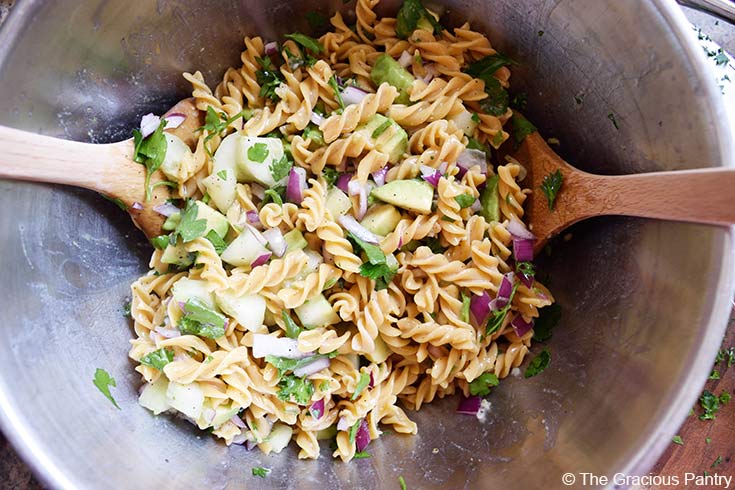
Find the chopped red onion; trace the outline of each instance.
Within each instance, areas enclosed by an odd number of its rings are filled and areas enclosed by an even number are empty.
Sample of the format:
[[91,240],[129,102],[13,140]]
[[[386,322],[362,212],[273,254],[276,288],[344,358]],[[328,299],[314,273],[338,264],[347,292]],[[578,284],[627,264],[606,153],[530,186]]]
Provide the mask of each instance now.
[[431,184],[432,186],[437,187],[440,179],[442,176],[441,172],[437,169],[424,165],[420,166],[421,175],[422,179]]
[[534,256],[533,252],[534,240],[532,239],[513,239],[513,253],[514,257],[517,262],[528,262],[533,261]]
[[360,224],[352,217],[348,215],[343,215],[338,218],[338,222],[348,231],[350,232],[358,238],[368,243],[375,244],[379,244],[379,238]]
[[311,404],[309,408],[309,411],[312,417],[316,419],[320,419],[323,415],[325,410],[325,403],[323,398]]
[[168,217],[176,213],[181,211],[180,208],[169,202],[165,202],[165,203],[158,205],[152,209],[162,216]]
[[295,204],[301,204],[303,197],[303,191],[307,188],[306,179],[306,170],[300,167],[292,167],[289,173],[286,192],[286,196],[289,201]]
[[257,448],[257,442],[249,439],[245,441],[245,447],[247,451],[252,451],[256,446]]
[[320,126],[324,123],[325,119],[323,116],[317,113],[312,111],[311,118],[310,116],[310,121],[314,124],[318,126]]
[[250,189],[253,195],[257,197],[258,199],[263,200],[265,196],[265,189],[261,186],[260,185],[255,183],[251,183],[250,185]]
[[440,172],[442,175],[446,174],[448,167],[448,162],[445,161],[441,163],[437,168]]
[[282,257],[286,253],[287,244],[281,231],[279,228],[272,228],[262,233],[263,235],[268,241],[269,246],[272,252],[278,257]]
[[527,322],[523,319],[522,315],[519,314],[512,320],[511,325],[515,332],[518,337],[522,337],[532,329],[534,324],[533,321]]
[[234,415],[230,420],[233,424],[239,428],[247,428],[247,426],[243,420],[237,415]]
[[470,302],[470,310],[473,318],[474,318],[476,326],[482,326],[486,323],[491,310],[490,307],[491,299],[487,291],[483,291],[482,295],[473,295]]
[[170,329],[162,327],[156,327],[155,332],[167,339],[181,336],[181,332],[177,329]]
[[369,444],[371,440],[370,437],[368,425],[366,419],[363,418],[361,421],[357,431],[355,439],[356,447],[357,451],[360,452],[364,450]]
[[348,173],[344,173],[339,176],[337,180],[336,185],[339,189],[346,193],[348,193],[348,186],[353,176],[353,174]]
[[507,305],[509,299],[512,292],[514,281],[515,283],[515,275],[512,271],[504,275],[502,280],[496,297],[493,305],[490,306],[492,310],[494,305],[497,309],[498,308],[502,308]]
[[254,226],[261,226],[262,224],[260,221],[258,212],[254,210],[251,210],[246,212],[246,216],[247,220],[248,223]]
[[131,206],[132,209],[140,211],[141,209],[142,211],[144,207],[143,207],[142,203],[135,201],[137,202],[133,202],[133,203]]
[[271,335],[261,334],[253,334],[253,340],[252,355],[256,358],[264,358],[268,355],[293,359],[301,359],[312,354],[311,352],[307,353],[303,353],[298,350],[298,344],[297,340],[285,337],[275,337]]
[[187,116],[181,113],[172,113],[163,117],[166,121],[166,129],[174,129],[178,127],[186,120]]
[[235,435],[232,439],[232,444],[238,445],[242,445],[246,443],[247,441],[247,435],[244,433],[243,433]]
[[462,173],[462,176],[467,171],[476,165],[480,165],[480,170],[482,174],[487,174],[488,169],[485,151],[474,149],[465,149],[458,155],[456,164]]
[[251,262],[250,267],[253,268],[260,266],[268,262],[273,253],[269,252],[267,253],[262,254],[255,259]]
[[510,232],[514,239],[527,239],[534,240],[535,236],[529,231],[523,223],[514,216],[512,216],[506,228]]
[[354,86],[347,86],[342,92],[342,98],[345,105],[359,104],[363,100],[368,93],[363,90]]
[[253,234],[253,235],[260,244],[265,247],[268,243],[267,239],[263,236],[261,232],[251,225],[246,223],[245,225],[245,229],[251,233]]
[[338,421],[337,428],[338,431],[344,431],[348,430],[351,426],[347,420],[343,415]]
[[293,371],[293,374],[298,377],[303,377],[311,375],[323,370],[329,368],[330,364],[330,359],[326,357],[321,357],[306,365],[302,367],[298,368]]
[[398,63],[404,68],[406,68],[412,64],[413,60],[414,57],[406,50],[404,50],[398,60]]
[[462,398],[456,411],[456,413],[464,414],[469,415],[476,415],[481,405],[481,398],[477,395],[466,398]]
[[[532,275],[528,275],[524,274],[520,271],[517,270],[517,275],[519,279],[526,287],[531,288],[533,285],[534,280],[534,276]],[[544,299],[545,299],[544,295],[542,293],[538,293],[538,295]]]
[[476,199],[471,206],[470,209],[473,213],[477,213],[481,211],[482,210],[482,206],[480,200],[478,199]]
[[273,41],[269,42],[264,45],[264,53],[269,56],[274,55],[278,53],[278,46],[277,42]]
[[375,172],[372,173],[373,178],[377,186],[383,186],[385,183],[387,173],[389,169],[387,165]]
[[366,184],[362,184],[356,180],[351,180],[348,185],[348,193],[351,197],[357,195],[359,198],[359,207],[357,219],[362,219],[367,211],[367,195],[368,193]]
[[438,73],[433,63],[429,63],[424,65],[425,68],[427,73],[422,79],[423,82],[428,84]]
[[369,383],[368,388],[372,389],[374,386],[374,377],[372,371],[370,373],[370,379]]
[[160,125],[160,118],[151,113],[144,115],[141,119],[140,127],[141,137],[145,138],[152,134]]

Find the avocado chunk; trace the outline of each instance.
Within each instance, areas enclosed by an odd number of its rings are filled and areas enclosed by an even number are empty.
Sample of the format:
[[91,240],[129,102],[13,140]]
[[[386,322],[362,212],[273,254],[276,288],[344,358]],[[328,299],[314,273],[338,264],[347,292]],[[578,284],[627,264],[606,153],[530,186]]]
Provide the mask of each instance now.
[[393,120],[380,114],[375,114],[355,130],[362,134],[368,139],[372,141],[378,151],[388,154],[388,160],[392,163],[397,163],[408,148],[408,136],[405,130],[397,123]]
[[215,233],[224,239],[229,229],[229,223],[226,217],[219,212],[213,209],[203,202],[201,201],[196,201],[197,211],[196,220],[204,219],[207,223],[207,227],[204,236],[211,230],[215,231]]
[[385,236],[394,231],[398,223],[401,219],[401,213],[393,206],[389,204],[379,204],[370,208],[364,217],[361,223],[365,228],[374,233],[381,236]]
[[399,92],[399,96],[396,100],[397,103],[406,104],[410,103],[409,96],[409,91],[414,81],[414,77],[395,60],[389,54],[383,54],[377,58],[371,72],[371,80],[378,86],[385,82],[395,87]]
[[296,228],[283,235],[287,245],[286,252],[287,253],[297,250],[305,249],[308,245],[308,244],[300,230]]
[[493,175],[487,178],[485,187],[480,194],[480,202],[481,206],[480,215],[489,223],[494,221],[496,222],[500,220],[498,187],[499,177],[498,175]]
[[434,188],[427,182],[416,180],[395,180],[372,190],[371,195],[376,198],[384,202],[395,205],[400,208],[422,214],[430,214],[434,195]]
[[346,194],[337,187],[333,187],[328,192],[325,201],[325,207],[330,213],[335,221],[339,216],[344,215],[352,209],[352,202]]
[[169,244],[165,249],[160,259],[162,263],[175,265],[181,267],[187,267],[193,264],[194,260],[194,254],[187,252],[183,243],[180,242],[175,245]]

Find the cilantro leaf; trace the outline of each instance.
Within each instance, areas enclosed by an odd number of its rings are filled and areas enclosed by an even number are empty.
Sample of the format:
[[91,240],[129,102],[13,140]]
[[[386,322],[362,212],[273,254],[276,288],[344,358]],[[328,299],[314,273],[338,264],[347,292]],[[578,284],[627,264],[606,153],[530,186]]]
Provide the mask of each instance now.
[[506,55],[499,53],[494,53],[496,54],[486,56],[479,60],[472,63],[464,72],[476,78],[484,79],[485,77],[492,76],[499,69],[505,66],[517,64],[516,62]]
[[160,370],[162,370],[165,365],[173,361],[174,355],[173,349],[166,348],[162,348],[151,352],[140,359],[141,364]]
[[270,166],[269,169],[274,180],[278,182],[285,178],[289,173],[292,167],[292,163],[288,159],[286,155],[282,155],[284,156],[278,161],[273,161]]
[[314,392],[314,388],[313,384],[310,380],[290,374],[281,376],[281,378],[278,384],[279,390],[277,394],[278,398],[285,401],[293,401],[300,405],[307,405],[309,402]]
[[169,236],[167,235],[161,235],[150,239],[151,243],[155,248],[163,250],[164,249],[168,246],[169,242]]
[[189,199],[186,204],[185,208],[181,211],[179,223],[176,226],[175,232],[173,233],[171,242],[174,244],[177,242],[176,238],[180,237],[184,244],[204,235],[207,227],[207,221],[204,219],[197,219],[198,213],[198,206],[194,200]]
[[534,125],[524,117],[518,113],[515,113],[512,118],[512,130],[516,145],[520,145],[525,139],[529,135],[537,131]]
[[294,339],[298,338],[299,334],[301,333],[301,329],[292,319],[285,310],[282,310],[282,318],[285,324],[285,328],[287,337]]
[[476,199],[473,195],[468,193],[465,193],[454,197],[455,201],[459,204],[461,209],[467,208],[473,205]]
[[284,37],[292,40],[301,46],[314,53],[315,54],[320,54],[325,50],[319,41],[306,35],[299,33],[293,33],[291,34],[286,34]]
[[403,476],[399,476],[399,482],[401,489],[402,490],[407,490],[407,487]]
[[679,445],[684,445],[684,443],[680,435],[676,435],[672,438],[672,442]]
[[370,454],[365,451],[359,451],[361,452],[356,452],[353,457],[355,459],[361,459],[370,458],[372,457],[371,454]]
[[182,334],[188,334],[215,339],[225,335],[226,318],[221,314],[209,308],[201,299],[195,297],[189,299],[184,306],[185,315],[181,319],[179,327]]
[[424,245],[428,247],[433,253],[438,254],[443,254],[446,250],[441,244],[440,237],[431,237],[423,240]]
[[363,263],[360,267],[360,275],[374,280],[376,290],[386,289],[388,285],[393,279],[398,269],[397,262],[388,265],[386,256],[382,251],[379,246],[365,242],[348,231],[348,236],[365,254],[369,263]]
[[719,371],[715,369],[713,369],[708,378],[708,379],[713,380],[718,380],[721,378],[720,375]]
[[553,328],[559,323],[561,316],[561,306],[556,303],[546,307],[542,308],[539,315],[534,324],[534,339],[543,342],[551,338]]
[[164,160],[167,149],[167,142],[163,131],[167,121],[162,118],[158,127],[154,132],[144,139],[138,130],[133,131],[135,145],[134,150],[133,159],[137,162],[142,164],[146,167],[145,186],[145,200],[150,201],[152,189],[150,182],[151,177],[161,166]]
[[211,230],[206,234],[205,238],[211,242],[217,254],[220,256],[227,247],[227,243],[213,230]]
[[357,384],[356,385],[355,391],[351,397],[351,401],[356,400],[364,389],[368,386],[370,379],[370,373],[363,371],[361,374]]
[[281,98],[275,91],[283,81],[278,71],[277,71],[268,57],[256,58],[262,69],[256,71],[256,81],[261,86],[259,94],[262,97],[266,97],[276,102]]
[[484,78],[485,86],[485,91],[487,95],[487,98],[481,100],[480,105],[481,109],[488,114],[496,116],[501,116],[507,112],[509,103],[509,96],[507,92],[495,77],[490,76]]
[[322,176],[323,176],[328,186],[333,187],[336,183],[339,178],[340,174],[335,168],[331,167],[325,167],[322,172]]
[[732,397],[732,396],[729,392],[725,391],[724,392],[720,394],[719,400],[722,405],[726,405],[727,404],[731,401]]
[[554,203],[558,193],[562,187],[563,181],[563,176],[558,168],[556,171],[545,176],[540,187],[547,198],[550,210],[553,210]]
[[328,355],[320,354],[317,354],[298,359],[293,359],[284,357],[269,355],[265,357],[266,362],[270,363],[280,371],[278,372],[282,374],[288,371],[293,371],[309,364],[320,358],[331,357]]
[[132,318],[131,312],[131,308],[132,304],[131,301],[126,301],[123,305],[123,316],[127,318]]
[[489,151],[486,145],[485,145],[478,140],[472,137],[468,137],[468,144],[466,145],[467,149],[474,149],[479,150],[485,152],[486,155],[489,154]]
[[440,34],[442,30],[442,26],[436,19],[423,5],[420,0],[405,0],[396,17],[396,33],[399,38],[406,39],[418,28],[421,21],[428,22],[433,29],[433,34]]
[[225,112],[217,112],[212,106],[208,106],[205,117],[205,124],[197,129],[197,131],[206,130],[208,134],[205,138],[204,143],[205,150],[211,157],[212,154],[207,143],[216,136],[221,136],[224,131],[235,121],[240,118],[244,118],[246,119],[252,116],[252,110],[245,108],[239,113],[229,118]]
[[545,348],[531,361],[524,374],[524,378],[529,378],[538,375],[546,369],[550,363],[551,359],[551,354],[548,348]]
[[355,443],[356,435],[361,424],[362,420],[363,419],[358,419],[354,425],[350,427],[349,434],[349,440],[350,444],[354,444]]
[[113,397],[110,392],[110,387],[116,387],[116,381],[108,372],[101,368],[97,368],[94,376],[93,383],[105,397],[113,403],[116,408],[121,409]]
[[328,82],[330,86],[333,90],[338,103],[341,109],[344,109],[345,107],[344,101],[343,101],[340,89],[337,82],[335,75],[333,74],[330,78]]
[[222,170],[221,170],[216,174],[218,178],[219,178],[222,180],[227,180],[227,171],[228,170],[224,169]]
[[265,196],[261,204],[265,205],[269,200],[279,205],[283,205],[284,201],[282,195],[283,191],[285,191],[285,187],[275,187],[277,188],[266,189],[264,192]]
[[263,163],[269,154],[268,146],[264,143],[256,143],[248,149],[247,154],[249,160],[259,163]]
[[487,372],[482,374],[477,378],[470,383],[469,387],[471,395],[487,396],[491,391],[491,387],[498,386],[499,382],[497,376],[493,373]]
[[370,263],[375,265],[382,264],[386,264],[386,257],[385,255],[378,245],[371,244],[364,241],[356,236],[352,233],[348,231],[348,235],[362,251],[366,254],[367,258]]
[[392,120],[388,119],[379,125],[373,132],[371,136],[373,139],[377,138],[381,135],[393,124]]
[[468,324],[469,320],[471,298],[463,293],[462,294],[462,307],[460,315],[460,320]]
[[255,467],[253,468],[252,469],[252,474],[253,476],[257,476],[261,478],[266,478],[267,476],[271,471],[272,470],[262,467]]

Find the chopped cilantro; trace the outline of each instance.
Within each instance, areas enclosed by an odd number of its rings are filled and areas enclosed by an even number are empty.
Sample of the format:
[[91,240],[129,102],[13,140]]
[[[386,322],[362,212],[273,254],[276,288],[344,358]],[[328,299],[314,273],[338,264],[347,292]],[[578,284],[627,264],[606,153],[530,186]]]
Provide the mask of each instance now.
[[533,263],[525,261],[516,263],[516,272],[528,278],[535,277],[535,269]]
[[727,349],[723,349],[719,351],[716,358],[715,363],[716,364],[727,361],[727,367],[732,367],[735,363],[735,347],[731,347]]
[[350,444],[354,444],[355,443],[356,435],[360,426],[362,419],[358,419],[354,425],[350,427],[349,432],[349,440]]
[[162,348],[151,352],[140,359],[141,364],[160,370],[162,370],[165,365],[173,361],[174,355],[173,349],[166,348]]
[[561,316],[561,306],[556,303],[552,304],[552,305],[542,308],[539,315],[534,324],[534,339],[543,342],[551,338],[553,328],[559,323]]
[[492,76],[496,71],[502,67],[517,64],[516,62],[506,55],[499,53],[495,53],[472,63],[465,71],[468,74],[475,78],[484,79],[485,77]]
[[468,193],[465,193],[454,197],[455,201],[459,204],[461,209],[467,208],[472,206],[477,199],[473,195]]
[[462,308],[460,314],[460,320],[465,323],[469,323],[471,297],[462,293]]
[[[486,156],[489,152],[487,146],[482,143],[478,140],[472,137],[468,137],[468,144],[466,145],[467,149],[474,149],[482,151],[486,153]],[[502,134],[502,131],[498,132]]]
[[397,271],[397,263],[393,265],[389,265],[385,255],[379,247],[361,240],[350,232],[347,234],[353,241],[365,254],[369,263],[363,263],[360,268],[360,275],[374,280],[375,284],[376,290],[386,289],[388,284],[392,281]]
[[268,57],[256,58],[262,69],[256,71],[256,79],[261,88],[259,94],[262,97],[267,97],[276,103],[281,97],[274,91],[279,87],[282,82],[281,76]]
[[614,113],[610,112],[612,113],[608,113],[607,117],[612,123],[616,130],[619,130],[619,126]]
[[719,380],[720,378],[720,374],[718,370],[717,369],[713,369],[708,378],[708,379],[713,380]]
[[113,397],[110,392],[110,387],[116,387],[116,381],[105,369],[97,368],[94,376],[93,383],[99,390],[116,408],[121,409]]
[[307,379],[290,374],[288,375],[282,375],[278,384],[279,390],[277,394],[278,398],[285,401],[293,401],[300,405],[304,405],[308,404],[314,392],[314,387],[312,382]]
[[167,142],[163,131],[167,120],[162,118],[158,127],[154,132],[147,137],[143,139],[141,132],[137,129],[133,131],[134,139],[134,150],[133,159],[137,162],[142,164],[146,167],[145,186],[145,200],[150,201],[152,189],[150,182],[151,177],[161,166],[164,160],[167,149]]
[[428,247],[433,253],[438,254],[443,254],[446,250],[441,244],[439,237],[431,237],[424,240],[424,245]]
[[340,175],[340,174],[335,168],[331,167],[325,167],[322,172],[322,176],[323,176],[328,186],[333,187],[336,183]]
[[235,121],[240,118],[249,118],[252,114],[252,110],[245,108],[239,113],[229,118],[225,112],[218,113],[212,106],[208,106],[205,118],[205,124],[196,130],[198,131],[207,130],[207,135],[204,141],[205,145],[204,146],[207,153],[211,156],[211,152],[207,144],[210,140],[216,136],[221,136],[224,131]]
[[281,186],[276,188],[266,189],[264,192],[265,195],[261,205],[265,205],[269,200],[279,205],[283,205],[284,202],[282,194],[285,190],[285,187]]
[[155,248],[163,250],[164,249],[168,246],[169,242],[169,236],[167,235],[161,235],[150,239],[151,243]]
[[556,197],[563,184],[563,176],[558,168],[556,172],[546,175],[543,180],[540,188],[546,196],[550,210],[553,210]]
[[722,456],[718,456],[715,460],[711,466],[711,468],[715,468],[721,464],[722,462]]
[[476,113],[472,113],[471,120],[476,123],[480,123],[480,118],[478,114]]
[[705,443],[708,444],[712,443],[711,442],[711,438],[709,437],[708,437],[705,439]]
[[292,163],[288,159],[286,155],[282,155],[284,156],[278,161],[273,161],[270,166],[269,169],[274,180],[278,182],[285,178],[289,173],[292,167]]
[[360,459],[371,458],[372,456],[368,452],[364,451],[359,451],[361,452],[356,452],[354,456],[352,457],[355,459]]
[[249,160],[259,163],[263,163],[268,156],[269,152],[267,145],[264,143],[256,143],[248,149],[247,154]]
[[174,232],[171,236],[170,241],[172,244],[176,244],[179,237],[185,243],[189,242],[204,235],[207,227],[207,221],[204,219],[197,219],[198,211],[198,206],[194,200],[191,199],[187,201],[185,208],[181,211],[180,218]]
[[319,147],[324,146],[325,144],[322,131],[318,127],[311,122],[304,130],[302,136],[304,140],[310,139],[312,143]]
[[407,39],[419,26],[420,21],[429,22],[433,29],[433,34],[439,34],[442,30],[442,26],[436,19],[423,5],[420,0],[405,0],[396,17],[396,26],[395,30],[398,37],[402,39]]
[[498,386],[499,382],[498,377],[493,373],[487,372],[482,374],[477,378],[470,383],[469,387],[471,395],[487,396],[491,391],[491,387]]
[[377,138],[381,135],[393,124],[392,120],[388,119],[379,125],[373,132],[371,136],[373,139]]
[[727,64],[729,60],[727,55],[725,53],[721,47],[713,58],[717,66],[721,66]]
[[521,92],[513,96],[510,104],[511,106],[520,110],[524,110],[526,108],[528,100],[527,99],[527,95],[525,92]]
[[308,11],[305,15],[307,21],[312,31],[318,31],[326,25],[327,21],[325,17],[321,13],[314,11]]
[[221,314],[209,308],[201,299],[195,297],[189,299],[185,304],[183,309],[185,314],[182,318],[180,322],[179,328],[182,334],[188,334],[215,339],[225,335],[226,318]]
[[211,230],[206,234],[205,238],[211,242],[217,254],[220,256],[227,247],[227,243],[213,230]]
[[262,467],[255,467],[253,468],[252,469],[252,474],[253,476],[257,476],[261,478],[266,478],[267,476],[271,471],[272,470]]
[[328,356],[330,355],[317,354],[298,359],[293,359],[284,357],[269,355],[266,356],[265,360],[279,370],[279,373],[283,374],[288,371],[293,371],[309,364],[320,358],[330,357]]
[[505,307],[499,309],[491,312],[486,329],[485,336],[492,334],[500,329],[511,307],[511,304],[519,284],[517,281],[513,286],[511,292],[508,302]]
[[514,138],[516,145],[520,145],[525,139],[529,135],[537,131],[534,125],[524,117],[518,113],[515,113],[512,118],[512,130]]
[[315,54],[321,54],[324,50],[323,46],[321,45],[319,41],[306,35],[299,33],[293,33],[291,34],[286,34],[284,37],[292,40],[301,46],[305,48]]
[[509,97],[507,92],[496,78],[490,76],[483,79],[485,86],[486,98],[480,101],[480,106],[482,110],[488,114],[496,116],[504,115],[508,111]]
[[713,420],[716,418],[716,414],[719,410],[720,406],[720,401],[718,397],[706,389],[702,394],[700,398],[700,406],[704,409],[704,413],[698,417],[701,420]]
[[548,348],[545,348],[531,361],[524,374],[525,378],[529,378],[538,375],[546,369],[550,363],[551,359],[551,354]]
[[672,442],[679,445],[683,445],[684,443],[681,437],[682,436],[676,435],[672,438]]
[[544,35],[544,31],[543,30],[539,30],[537,33],[538,36],[541,37]]
[[124,317],[128,318],[132,318],[131,313],[131,308],[132,304],[130,300],[128,300],[123,304],[123,308],[122,312]]
[[343,101],[340,89],[337,82],[335,75],[333,74],[330,78],[328,82],[330,86],[333,90],[336,99],[341,109],[344,109],[345,107],[344,101]]
[[282,318],[285,325],[285,329],[287,337],[294,339],[298,338],[299,334],[301,333],[301,329],[292,319],[285,310],[282,310]]
[[364,389],[368,386],[370,379],[370,373],[363,371],[360,376],[354,392],[351,398],[352,401],[356,400]]
[[407,490],[407,487],[403,476],[399,476],[399,482],[401,489],[402,490]]

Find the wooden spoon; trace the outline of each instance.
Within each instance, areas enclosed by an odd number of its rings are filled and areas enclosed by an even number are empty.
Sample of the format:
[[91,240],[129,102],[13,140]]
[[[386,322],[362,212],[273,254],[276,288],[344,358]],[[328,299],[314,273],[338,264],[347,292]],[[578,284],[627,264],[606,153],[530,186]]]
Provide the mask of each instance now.
[[[0,178],[16,179],[78,186],[96,191],[114,200],[118,200],[124,204],[134,223],[149,238],[160,235],[165,218],[152,209],[170,197],[169,188],[163,185],[155,187],[150,200],[145,201],[145,167],[133,160],[134,145],[132,139],[110,144],[92,144],[70,141],[36,134],[0,126]],[[167,114],[179,113],[187,116],[184,122],[175,129],[167,130],[180,138],[192,148],[196,142],[195,129],[203,125],[203,115],[194,105],[194,100],[190,98],[183,100],[170,109]],[[151,184],[166,179],[160,170],[151,175]]]
[[[549,239],[571,225],[587,218],[606,215],[620,215],[725,226],[735,224],[735,169],[714,168],[645,173],[619,176],[606,176],[587,173],[574,168],[559,157],[546,143],[537,131],[526,137],[522,144],[510,154],[526,168],[527,174],[523,184],[533,190],[524,204],[526,221],[536,238],[534,250],[539,252]],[[544,178],[558,170],[563,177],[563,183],[554,203],[553,209],[549,209],[549,202],[541,187]]]

